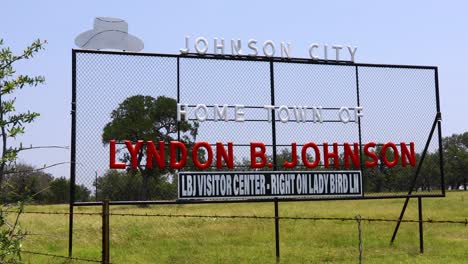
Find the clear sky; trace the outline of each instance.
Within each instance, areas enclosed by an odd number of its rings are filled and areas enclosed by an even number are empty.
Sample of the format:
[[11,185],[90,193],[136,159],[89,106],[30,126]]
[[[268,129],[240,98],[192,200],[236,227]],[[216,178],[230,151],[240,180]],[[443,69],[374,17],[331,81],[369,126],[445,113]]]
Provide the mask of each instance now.
[[[293,43],[293,57],[307,57],[307,46],[311,43],[346,44],[357,46],[356,62],[372,63],[424,65],[438,66],[444,136],[468,131],[468,113],[466,106],[468,98],[468,3],[463,1],[355,1],[208,1],[50,1],[2,1],[1,8],[0,38],[17,53],[35,39],[40,38],[48,41],[46,48],[35,59],[17,65],[17,72],[34,75],[45,75],[46,85],[25,90],[17,94],[17,110],[29,109],[41,113],[41,117],[33,124],[28,126],[26,135],[16,140],[26,145],[70,145],[71,59],[71,49],[75,48],[74,39],[81,32],[92,29],[94,17],[101,16],[124,18],[129,24],[129,32],[144,40],[145,52],[176,53],[184,46],[184,36],[222,37],[226,39],[237,38],[244,40],[255,38],[260,42],[271,40],[276,42],[287,41]],[[60,162],[69,161],[70,152],[66,150],[36,150],[20,155],[22,161],[38,166]],[[47,170],[57,176],[69,176],[69,166],[65,165]]]

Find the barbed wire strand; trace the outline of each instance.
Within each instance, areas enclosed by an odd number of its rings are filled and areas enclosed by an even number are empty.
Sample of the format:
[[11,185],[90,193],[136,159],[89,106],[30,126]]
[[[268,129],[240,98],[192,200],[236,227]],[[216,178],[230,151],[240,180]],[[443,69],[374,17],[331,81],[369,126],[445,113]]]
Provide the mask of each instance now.
[[[109,216],[119,216],[142,217],[152,217],[197,218],[208,218],[231,219],[275,219],[275,216],[240,215],[196,215],[174,214],[161,214],[139,213],[110,213]],[[279,219],[284,220],[294,220],[331,221],[356,221],[356,218],[350,217],[310,217],[288,216],[280,216]],[[367,218],[363,217],[360,221],[375,222],[396,222],[417,223],[421,220],[409,219],[397,219],[375,218]],[[461,224],[468,225],[468,218],[461,220],[435,220],[430,218],[426,220],[422,220],[423,223],[453,224]],[[69,215],[69,212],[61,212],[53,211],[49,212],[41,211],[25,211],[24,214],[60,215]],[[102,213],[96,212],[74,212],[73,215],[102,216]]]
[[98,260],[88,259],[76,257],[70,257],[58,255],[53,255],[55,254],[37,252],[24,250],[21,250],[21,253],[31,254],[36,255],[40,255],[49,257],[60,258],[64,259],[80,261],[87,262],[101,263],[103,261]]

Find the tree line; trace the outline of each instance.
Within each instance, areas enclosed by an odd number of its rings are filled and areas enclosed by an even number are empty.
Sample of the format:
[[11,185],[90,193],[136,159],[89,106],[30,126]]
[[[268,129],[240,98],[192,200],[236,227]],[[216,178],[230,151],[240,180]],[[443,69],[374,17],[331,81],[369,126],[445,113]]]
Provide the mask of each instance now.
[[[156,200],[177,198],[177,177],[174,172],[166,171],[158,173],[156,169],[148,177],[146,188],[147,194],[142,194],[143,175],[137,170],[110,170],[96,180],[93,186],[96,188],[98,200],[105,198],[113,200],[136,200],[147,199]],[[397,166],[390,168],[379,162],[378,166],[371,168],[363,167],[363,181],[365,193],[383,193],[408,192],[417,168],[409,166],[403,167],[400,162]],[[445,180],[445,189],[468,189],[468,177],[466,169],[468,165],[468,132],[442,138]],[[441,179],[439,155],[439,150],[435,149],[426,153],[419,175],[416,181],[416,190],[430,192],[434,192],[441,189]],[[277,163],[281,164],[286,160],[290,160],[291,154],[288,149],[280,149],[277,155]],[[235,170],[249,170],[249,160],[236,161]],[[416,153],[416,162],[421,161],[423,153]],[[328,170],[348,170],[343,167],[325,169]],[[392,154],[389,150],[388,157],[392,160]],[[307,170],[300,167],[293,170]],[[322,167],[315,170],[326,170]],[[267,160],[273,160],[270,155]],[[340,159],[345,158],[341,154]],[[341,160],[339,164],[345,164]]]
[[[3,189],[0,197],[2,204],[9,203],[15,203],[18,201],[26,201],[43,204],[51,204],[68,203],[70,196],[69,192],[70,188],[70,180],[64,177],[53,177],[52,174],[37,169],[30,165],[22,164],[17,164],[14,169],[10,170],[8,174],[5,175]],[[81,201],[89,201],[91,192],[90,190],[83,185],[77,185],[75,189],[75,196]]]

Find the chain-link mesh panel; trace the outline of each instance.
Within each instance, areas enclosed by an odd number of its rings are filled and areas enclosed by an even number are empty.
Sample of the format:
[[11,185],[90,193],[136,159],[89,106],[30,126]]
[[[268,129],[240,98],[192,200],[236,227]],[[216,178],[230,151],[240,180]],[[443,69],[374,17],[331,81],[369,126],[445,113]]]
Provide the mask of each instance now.
[[[97,198],[101,199],[105,197],[115,200],[137,200],[141,198],[140,194],[142,190],[142,179],[134,172],[127,173],[119,171],[109,171],[109,148],[108,141],[103,140],[104,127],[112,120],[111,114],[125,100],[131,97],[140,95],[153,97],[164,96],[171,98],[177,98],[177,66],[175,58],[122,55],[113,56],[104,54],[84,53],[78,52],[76,56],[76,147],[76,184],[82,184],[97,194]],[[122,150],[117,156],[117,160],[124,158]],[[161,184],[150,180],[146,184]],[[124,140],[129,138],[114,138],[118,140]]]
[[[274,68],[275,80],[275,102],[278,107],[284,105],[292,108],[290,114],[291,122],[282,123],[278,116],[276,128],[277,134],[277,144],[289,144],[294,141],[299,144],[303,144],[309,142],[315,142],[319,144],[326,142],[332,143],[359,142],[359,133],[357,123],[353,122],[345,123],[339,122],[338,111],[339,107],[348,107],[352,110],[357,104],[355,72],[354,67],[347,67],[331,65],[277,63]],[[298,120],[294,107],[303,107],[307,106],[305,122]],[[319,122],[317,117],[314,121],[314,106],[317,110],[321,106],[323,122]]]
[[[419,154],[416,160],[418,165],[420,160],[437,114],[436,102],[435,71],[431,69],[393,68],[385,67],[358,67],[359,80],[360,102],[365,109],[365,116],[361,119],[362,135],[362,141],[381,143],[392,142],[396,143],[403,142],[407,143],[414,142],[415,152]],[[367,194],[395,194],[400,192],[404,194],[408,192],[415,175],[417,167],[408,166],[404,168],[400,165],[390,168],[380,165],[373,169],[365,169],[364,174],[364,180]],[[426,193],[440,193],[441,179],[438,158],[434,156],[438,148],[438,138],[436,132],[429,142],[428,152],[416,185],[415,191]],[[434,170],[429,170],[429,166],[433,166]]]
[[[271,104],[270,69],[269,63],[265,62],[239,61],[226,61],[214,59],[181,58],[180,65],[180,103],[189,105],[188,117],[192,120],[196,119],[194,107],[198,104],[205,104],[208,108],[208,120],[200,124],[196,140],[209,142],[214,145],[217,141],[226,144],[231,141],[234,145],[235,167],[239,170],[250,170],[250,142],[263,142],[268,145],[272,145],[272,135],[271,124],[265,122],[265,110],[258,107]],[[228,121],[219,119],[215,122],[215,110],[214,105],[228,105],[227,115]],[[244,122],[235,122],[235,107],[236,103],[245,106]],[[182,169],[188,171],[197,169],[190,165]],[[272,148],[268,147],[266,152],[271,158]],[[211,168],[215,169],[216,157]]]
[[[400,195],[408,192],[436,117],[435,68],[394,67],[323,64],[286,61],[227,60],[222,58],[211,58],[76,51],[76,184],[83,185],[92,191],[97,201],[106,198],[114,200],[147,200],[172,199],[177,196],[177,178],[174,169],[147,169],[145,152],[138,156],[138,169],[130,169],[130,156],[123,140],[149,140],[165,142],[166,166],[169,161],[169,141],[178,140],[187,143],[189,156],[194,142],[207,141],[216,152],[216,142],[234,144],[234,170],[250,170],[250,142],[264,142],[269,162],[275,165],[261,170],[284,169],[283,162],[291,159],[291,143],[297,143],[298,163],[294,170],[308,170],[300,157],[303,145],[314,141],[322,151],[321,163],[313,170],[362,169],[365,196]],[[375,142],[377,151],[386,142],[413,144],[417,155],[416,166],[403,166],[385,167],[380,158],[378,166],[367,168],[362,164],[370,159],[362,153],[361,167],[344,168],[344,143],[361,143],[361,150],[367,142]],[[441,194],[441,177],[438,153],[438,135],[436,130],[431,140],[414,191],[419,194]],[[331,144],[338,143],[339,165],[336,169],[331,158],[331,168],[324,168],[324,143]],[[117,140],[115,162],[125,162],[127,170],[109,170],[110,139]],[[175,107],[177,102],[186,106],[188,122],[175,123]],[[206,121],[197,121],[196,110],[197,103],[207,105]],[[216,118],[215,105],[227,105],[227,121]],[[349,123],[342,122],[339,115],[341,106],[349,109]],[[242,105],[243,122],[236,122],[236,105]],[[188,157],[184,171],[197,170]],[[363,107],[360,123],[354,114],[357,106]],[[316,159],[315,153],[309,148],[306,152],[308,161]],[[216,154],[207,170],[216,170]],[[208,158],[206,150],[198,153],[200,161]],[[274,112],[264,107],[274,105]],[[224,162],[222,170],[229,170]],[[391,160],[393,153],[386,153]]]

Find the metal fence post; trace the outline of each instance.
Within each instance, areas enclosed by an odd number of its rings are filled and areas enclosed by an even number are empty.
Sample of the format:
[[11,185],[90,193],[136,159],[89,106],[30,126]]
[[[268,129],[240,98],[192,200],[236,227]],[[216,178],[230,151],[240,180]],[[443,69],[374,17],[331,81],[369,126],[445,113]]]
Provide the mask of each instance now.
[[362,262],[363,243],[362,238],[362,225],[361,227],[362,217],[359,215],[357,215],[356,218],[356,220],[358,224],[358,231],[359,247],[358,245],[359,251],[359,263],[361,264]]
[[276,256],[276,263],[279,263],[280,261],[280,252],[279,233],[279,215],[278,202],[278,198],[275,198],[274,202],[275,212],[275,238]]
[[75,176],[76,168],[76,54],[75,50],[72,50],[72,93],[71,116],[71,135],[70,170],[70,181],[69,196],[70,194],[69,203],[69,213],[68,252],[68,257],[72,257],[73,241],[73,224],[74,216],[75,190],[75,182],[76,174]]
[[102,205],[102,263],[106,264],[110,263],[110,259],[109,240],[109,199],[104,199]]
[[419,232],[420,248],[420,252],[421,254],[424,253],[424,249],[423,232],[423,227],[422,210],[422,198],[420,197],[418,197],[418,212],[419,228]]

